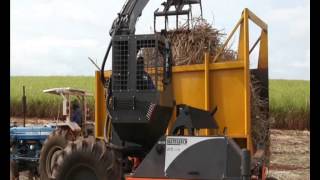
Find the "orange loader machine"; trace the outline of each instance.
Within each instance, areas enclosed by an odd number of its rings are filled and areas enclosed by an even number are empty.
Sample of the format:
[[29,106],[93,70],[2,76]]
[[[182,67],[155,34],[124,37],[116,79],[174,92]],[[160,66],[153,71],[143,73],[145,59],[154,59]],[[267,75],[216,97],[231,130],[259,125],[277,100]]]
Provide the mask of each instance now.
[[[251,107],[250,76],[254,73],[264,87],[261,93],[262,98],[268,99],[268,33],[266,24],[249,10],[245,8],[239,21],[214,59],[210,59],[209,54],[210,48],[204,55],[204,64],[173,66],[171,43],[167,37],[168,17],[185,15],[189,18],[191,14],[191,7],[199,4],[202,12],[201,0],[168,0],[162,4],[163,10],[157,9],[154,13],[154,18],[165,17],[165,28],[159,32],[153,34],[141,35],[135,35],[135,24],[149,0],[127,0],[123,8],[114,22],[110,31],[111,39],[100,71],[96,71],[95,110],[95,137],[81,138],[69,144],[58,157],[53,167],[53,177],[60,180],[64,179],[131,180],[201,180],[234,179],[245,180],[266,178],[265,147],[253,145],[251,130]],[[238,28],[240,29],[237,59],[220,61],[220,55]],[[261,28],[261,34],[253,47],[249,47],[249,20]],[[259,42],[260,45],[257,69],[250,69],[249,55]],[[112,48],[112,71],[105,71],[104,67],[108,56]],[[268,111],[268,102],[266,107]]]

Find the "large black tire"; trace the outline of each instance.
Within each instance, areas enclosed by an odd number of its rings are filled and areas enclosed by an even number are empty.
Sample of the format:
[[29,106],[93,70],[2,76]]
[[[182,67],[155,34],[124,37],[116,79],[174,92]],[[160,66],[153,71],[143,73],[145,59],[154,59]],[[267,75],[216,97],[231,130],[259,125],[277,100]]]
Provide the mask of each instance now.
[[39,169],[40,179],[43,180],[48,180],[52,179],[52,168],[56,160],[58,154],[67,146],[69,137],[68,134],[70,130],[66,129],[61,129],[59,128],[51,133],[44,143],[41,150],[39,164]]
[[14,180],[18,179],[19,175],[19,174],[16,163],[14,160],[10,160],[10,180]]
[[58,180],[118,180],[122,180],[122,171],[121,160],[119,159],[120,155],[116,151],[106,147],[105,141],[99,140],[96,141],[94,137],[91,136],[87,138],[79,139],[69,144],[59,156],[54,167],[53,172],[53,176]]

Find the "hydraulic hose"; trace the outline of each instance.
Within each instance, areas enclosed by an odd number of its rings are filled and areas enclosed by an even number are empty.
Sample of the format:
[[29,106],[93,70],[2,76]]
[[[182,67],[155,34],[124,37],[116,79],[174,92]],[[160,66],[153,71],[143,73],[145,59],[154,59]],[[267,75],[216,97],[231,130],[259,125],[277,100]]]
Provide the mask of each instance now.
[[112,38],[109,43],[108,48],[104,57],[100,72],[100,78],[103,84],[104,87],[106,83],[106,80],[104,76],[104,70],[107,59],[112,46]]

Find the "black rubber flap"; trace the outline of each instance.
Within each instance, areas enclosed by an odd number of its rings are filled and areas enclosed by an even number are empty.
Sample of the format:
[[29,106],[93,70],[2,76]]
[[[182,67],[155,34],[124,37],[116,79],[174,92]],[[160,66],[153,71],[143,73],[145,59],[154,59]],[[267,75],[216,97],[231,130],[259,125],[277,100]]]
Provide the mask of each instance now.
[[202,110],[200,109],[195,108],[188,106],[186,108],[187,111],[185,112],[189,113],[189,116],[192,122],[193,127],[196,128],[206,128],[217,129],[218,127],[217,123],[213,117],[212,118],[211,112]]
[[178,116],[170,134],[171,134],[175,132],[177,128],[182,128],[180,127],[191,129],[193,128],[202,129],[206,128],[211,129],[217,129],[218,125],[216,121],[213,117],[213,116],[212,112],[207,111],[184,105],[179,105],[179,111]]

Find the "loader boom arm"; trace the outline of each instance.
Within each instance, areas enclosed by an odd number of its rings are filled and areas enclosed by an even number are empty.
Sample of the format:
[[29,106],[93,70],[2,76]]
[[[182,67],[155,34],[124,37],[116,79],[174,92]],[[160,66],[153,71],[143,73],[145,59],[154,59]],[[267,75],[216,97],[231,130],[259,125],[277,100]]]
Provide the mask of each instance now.
[[118,35],[121,34],[134,34],[135,32],[135,27],[137,20],[141,15],[143,10],[149,1],[150,0],[127,0],[121,11],[118,15],[118,17],[114,20],[111,30],[110,28],[110,33],[111,37],[114,33]]
[[[125,35],[134,34],[135,32],[135,27],[137,20],[141,15],[143,10],[149,1],[150,0],[127,0],[121,11],[118,15],[118,16],[114,21],[110,30],[109,33],[111,37],[112,38],[116,35]],[[101,66],[101,71],[100,69],[101,76],[100,78],[104,86],[106,84],[106,80],[103,74],[104,74],[105,63],[106,63],[112,44],[112,39],[110,41],[106,52]]]

